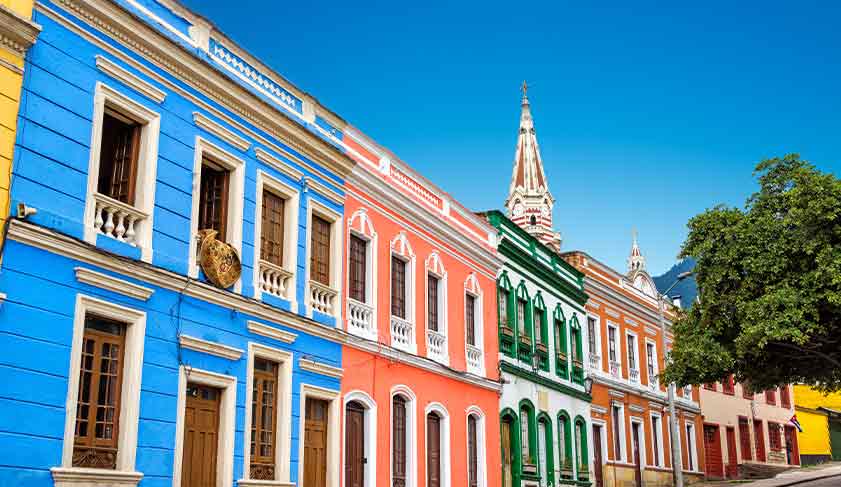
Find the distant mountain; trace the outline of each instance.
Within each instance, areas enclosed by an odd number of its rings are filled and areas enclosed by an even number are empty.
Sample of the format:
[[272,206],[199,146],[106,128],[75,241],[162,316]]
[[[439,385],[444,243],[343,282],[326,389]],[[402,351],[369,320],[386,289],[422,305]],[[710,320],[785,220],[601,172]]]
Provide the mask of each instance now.
[[[679,275],[684,272],[693,270],[695,265],[695,260],[689,257],[676,264],[668,271],[661,276],[653,277],[654,282],[661,293],[665,292],[667,288],[673,284]],[[684,309],[688,309],[695,301],[698,293],[697,288],[697,284],[694,276],[690,276],[679,283],[669,292],[669,298],[680,295],[681,299],[681,304]]]

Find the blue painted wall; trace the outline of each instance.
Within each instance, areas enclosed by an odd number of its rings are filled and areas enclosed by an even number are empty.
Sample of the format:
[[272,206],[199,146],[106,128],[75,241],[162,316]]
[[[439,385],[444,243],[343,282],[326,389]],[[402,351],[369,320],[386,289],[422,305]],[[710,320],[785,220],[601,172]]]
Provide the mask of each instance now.
[[[247,332],[246,321],[256,318],[138,281],[132,281],[156,291],[146,303],[77,282],[73,268],[80,266],[106,271],[13,241],[7,242],[0,272],[0,292],[8,294],[0,312],[0,485],[52,486],[49,468],[60,465],[75,301],[78,292],[141,310],[147,314],[136,469],[144,474],[141,486],[171,486],[179,363],[238,377],[234,479],[242,478],[246,354],[234,361],[187,350],[178,351],[176,331],[245,350],[249,340],[294,352],[292,416],[291,481],[296,481],[298,469],[299,394],[301,383],[339,390],[338,380],[300,370],[297,361],[302,355],[332,366],[341,366],[341,345],[302,332],[291,346]],[[210,100],[204,101],[311,165],[325,172],[324,177],[261,145],[219,119],[213,120],[252,143],[246,153],[193,125],[193,111],[208,112],[147,77],[37,10],[33,19],[44,28],[27,56],[11,191],[13,206],[22,201],[39,210],[29,221],[82,240],[95,85],[101,81],[161,115],[155,195],[152,265],[183,275],[187,275],[195,136],[199,135],[245,161],[242,261],[242,295],[253,296],[254,222],[257,169],[300,189],[299,241],[296,280],[297,299],[303,312],[306,263],[306,205],[310,197],[342,214],[344,208],[312,191],[303,191],[303,181],[296,181],[256,160],[254,151],[258,146],[341,195],[343,181],[293,149]],[[168,93],[160,105],[95,68],[95,55],[104,56]],[[203,95],[65,13],[78,26],[202,99]],[[96,246],[120,256],[138,259],[138,249],[99,235]],[[142,4],[185,34],[189,25],[151,0],[141,0]],[[333,318],[317,315],[313,326],[336,326]],[[288,301],[265,299],[267,304],[289,310]],[[147,14],[139,16],[164,32]],[[327,122],[319,118],[319,125],[329,130]],[[57,5],[45,2],[52,10],[61,11]]]

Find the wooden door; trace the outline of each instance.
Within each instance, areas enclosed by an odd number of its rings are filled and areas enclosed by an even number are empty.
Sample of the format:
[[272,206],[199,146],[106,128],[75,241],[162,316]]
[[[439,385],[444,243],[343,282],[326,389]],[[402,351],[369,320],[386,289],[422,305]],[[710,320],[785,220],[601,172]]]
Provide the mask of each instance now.
[[635,487],[642,487],[641,457],[640,444],[640,428],[639,423],[632,423],[633,460],[635,468]]
[[216,476],[219,420],[219,410],[221,391],[215,388],[193,384],[188,384],[186,396],[181,484],[182,487],[215,487],[217,482]]
[[326,487],[327,457],[327,445],[328,401],[319,399],[307,398],[305,405],[304,466],[304,482],[302,487]]
[[441,487],[441,430],[440,419],[438,415],[434,413],[430,413],[427,418],[427,487]]
[[345,417],[346,425],[345,468],[345,487],[364,487],[364,475],[366,461],[364,449],[365,445],[364,426],[364,419],[365,409],[360,403],[353,401],[347,404]]
[[797,444],[797,436],[795,432],[795,428],[791,426],[785,426],[784,432],[785,438],[785,445],[787,457],[787,463],[791,465],[800,465],[799,456],[799,450]]
[[831,456],[833,461],[841,461],[841,421],[830,419],[829,422],[829,430],[830,442]]
[[513,487],[512,457],[511,442],[511,422],[505,419],[501,424],[501,436],[502,470],[502,487]]
[[726,474],[727,478],[734,478],[738,477],[738,461],[736,448],[737,446],[735,429],[732,427],[726,427],[728,455],[728,462]]
[[753,459],[751,445],[750,430],[747,418],[739,418],[739,431],[741,450],[743,461],[748,461]]
[[593,425],[593,444],[594,458],[595,480],[595,487],[603,487],[603,467],[601,434],[601,426],[597,425]]
[[757,461],[762,462],[766,462],[765,443],[763,429],[762,420],[754,420],[754,437],[756,452],[756,457]]
[[715,478],[720,478],[724,477],[721,442],[718,426],[712,425],[704,425],[704,441],[706,465],[706,472],[708,477]]

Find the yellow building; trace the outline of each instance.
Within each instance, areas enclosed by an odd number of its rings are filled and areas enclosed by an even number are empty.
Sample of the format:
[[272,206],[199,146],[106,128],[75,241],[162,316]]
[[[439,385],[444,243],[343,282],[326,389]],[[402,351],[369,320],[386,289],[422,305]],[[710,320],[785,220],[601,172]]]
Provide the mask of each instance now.
[[10,211],[9,198],[17,116],[19,111],[24,64],[24,57],[29,47],[34,43],[40,28],[30,20],[32,15],[33,0],[0,0],[0,228],[4,227]]
[[841,393],[825,395],[809,386],[801,385],[796,385],[794,394],[797,417],[804,431],[798,434],[798,441],[800,448],[801,463],[805,465],[824,462],[831,460],[841,460]]

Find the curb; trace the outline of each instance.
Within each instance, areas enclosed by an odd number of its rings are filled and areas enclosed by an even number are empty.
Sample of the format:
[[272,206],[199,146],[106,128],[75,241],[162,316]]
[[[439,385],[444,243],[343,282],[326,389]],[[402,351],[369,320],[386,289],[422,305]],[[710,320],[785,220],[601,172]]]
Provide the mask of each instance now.
[[832,474],[824,475],[811,478],[794,481],[790,483],[782,484],[774,487],[787,487],[804,484],[804,483],[816,481],[836,477],[841,477],[841,473],[834,473]]

